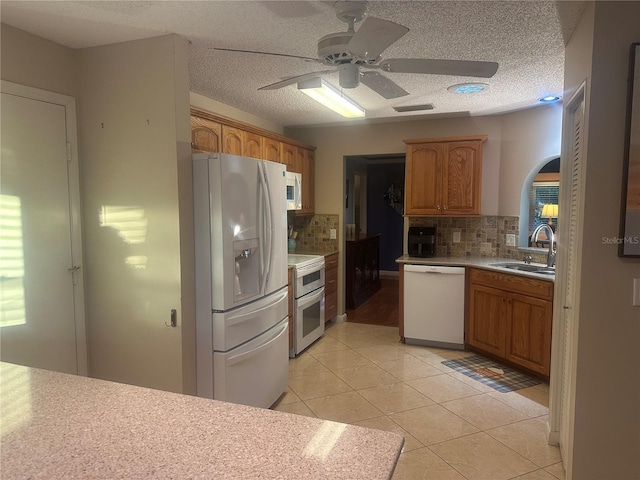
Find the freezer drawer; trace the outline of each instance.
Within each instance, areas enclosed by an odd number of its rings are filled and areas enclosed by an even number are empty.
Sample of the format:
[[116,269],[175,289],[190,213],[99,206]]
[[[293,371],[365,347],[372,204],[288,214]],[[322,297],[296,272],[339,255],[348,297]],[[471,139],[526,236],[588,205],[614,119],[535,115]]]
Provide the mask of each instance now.
[[445,267],[425,265],[404,265],[404,334],[406,343],[460,349],[464,349],[464,303],[465,269],[461,267]]
[[285,317],[278,325],[256,338],[228,352],[214,352],[213,357],[213,387],[214,399],[264,408],[269,408],[287,388],[288,382],[288,317]]
[[288,290],[286,286],[277,292],[239,308],[226,312],[213,313],[213,350],[217,352],[226,352],[270,329],[288,315]]

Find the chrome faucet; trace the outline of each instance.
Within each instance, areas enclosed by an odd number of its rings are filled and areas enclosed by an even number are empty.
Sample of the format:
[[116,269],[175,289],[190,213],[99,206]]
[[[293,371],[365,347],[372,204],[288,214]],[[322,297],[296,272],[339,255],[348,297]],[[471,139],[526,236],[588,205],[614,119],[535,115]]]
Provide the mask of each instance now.
[[547,236],[549,242],[549,246],[547,256],[547,266],[552,267],[555,265],[556,251],[554,247],[554,234],[552,228],[547,224],[541,224],[533,231],[531,243],[536,243],[538,240],[538,236],[541,230],[546,230]]

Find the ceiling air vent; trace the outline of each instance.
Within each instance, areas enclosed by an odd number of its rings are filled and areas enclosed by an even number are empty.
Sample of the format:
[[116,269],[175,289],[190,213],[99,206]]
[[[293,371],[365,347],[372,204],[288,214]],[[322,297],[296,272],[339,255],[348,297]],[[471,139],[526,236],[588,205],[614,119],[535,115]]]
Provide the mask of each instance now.
[[423,104],[421,105],[415,105],[407,106],[393,107],[396,112],[411,112],[416,111],[433,110],[435,105],[431,104]]

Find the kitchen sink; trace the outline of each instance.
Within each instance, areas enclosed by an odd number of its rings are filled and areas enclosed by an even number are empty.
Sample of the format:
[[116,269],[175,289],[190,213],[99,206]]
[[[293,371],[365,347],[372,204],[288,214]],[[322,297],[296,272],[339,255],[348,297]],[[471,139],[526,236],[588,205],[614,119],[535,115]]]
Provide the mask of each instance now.
[[491,266],[523,271],[539,274],[551,275],[555,275],[555,268],[545,266],[514,262],[510,262],[508,263],[498,263],[490,264]]

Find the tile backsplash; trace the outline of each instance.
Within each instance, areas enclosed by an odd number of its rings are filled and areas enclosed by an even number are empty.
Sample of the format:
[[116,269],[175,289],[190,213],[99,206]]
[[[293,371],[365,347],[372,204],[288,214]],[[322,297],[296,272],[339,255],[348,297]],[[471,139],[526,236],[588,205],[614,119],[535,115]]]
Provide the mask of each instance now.
[[[409,217],[409,226],[424,227],[437,226],[436,256],[480,256],[508,258],[520,260],[526,255],[516,247],[506,245],[506,234],[514,234],[517,242],[519,231],[519,216],[482,216],[480,217]],[[534,262],[546,262],[546,254],[532,254]],[[460,243],[453,243],[453,232],[460,232]]]
[[[296,245],[297,250],[331,251],[339,249],[339,215],[335,214],[317,214],[309,216],[297,216],[290,214],[288,217],[288,226],[297,232]],[[330,229],[336,229],[336,239],[330,239]]]
[[[534,262],[544,263],[546,259],[546,253],[536,253],[524,252],[513,246],[506,246],[506,234],[514,234],[517,242],[519,231],[519,217],[513,216],[483,216],[479,217],[409,217],[409,226],[427,227],[432,226],[437,226],[436,256],[480,256],[509,258],[517,260],[522,260],[525,254],[532,255]],[[290,214],[288,218],[288,226],[297,232],[296,245],[296,250],[319,251],[329,251],[338,250],[340,245],[339,240],[340,231],[339,224],[339,216],[335,214],[317,214],[309,216],[297,216]],[[460,243],[453,243],[453,232],[460,232]],[[336,229],[338,239],[330,239],[330,229]]]

